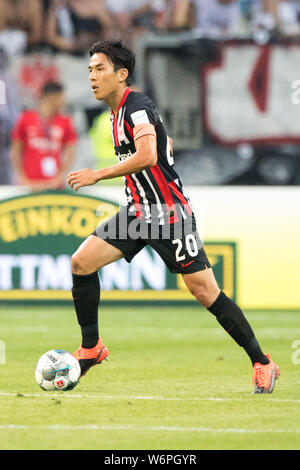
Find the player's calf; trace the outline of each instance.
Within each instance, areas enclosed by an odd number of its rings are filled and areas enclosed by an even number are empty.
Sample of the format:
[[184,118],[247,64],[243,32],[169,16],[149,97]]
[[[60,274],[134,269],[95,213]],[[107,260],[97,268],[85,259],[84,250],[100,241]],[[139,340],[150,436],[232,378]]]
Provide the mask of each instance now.
[[[239,346],[243,347],[245,351],[251,359],[253,367],[257,363],[262,367],[270,364],[269,356],[263,353],[251,327],[242,311],[237,304],[230,299],[224,292],[220,291],[218,287],[211,269],[206,270],[183,276],[185,282],[190,291],[197,299],[204,306],[215,316],[218,322],[224,329],[234,340]],[[274,385],[263,386],[263,390],[273,390]],[[263,393],[272,393],[270,392],[260,392]],[[260,384],[259,388],[262,389]]]

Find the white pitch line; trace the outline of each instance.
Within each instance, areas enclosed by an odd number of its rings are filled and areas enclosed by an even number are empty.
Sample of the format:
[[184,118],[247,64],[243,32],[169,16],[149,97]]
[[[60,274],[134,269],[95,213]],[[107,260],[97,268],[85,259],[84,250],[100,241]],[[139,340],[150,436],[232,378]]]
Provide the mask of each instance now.
[[286,430],[282,429],[254,429],[232,428],[221,428],[199,427],[161,426],[153,427],[155,426],[147,426],[143,427],[126,425],[97,425],[93,424],[81,425],[61,425],[57,424],[51,425],[26,425],[8,424],[6,425],[0,425],[0,430],[33,430],[37,429],[62,431],[67,430],[97,430],[101,431],[105,430],[120,431],[139,431],[146,432],[144,431],[157,432],[200,432],[223,433],[251,434],[253,433],[268,434],[272,433],[279,434],[289,433],[290,434],[300,434],[300,429],[293,430],[289,429]]
[[[203,401],[224,402],[249,402],[250,398],[255,399],[249,392],[249,397],[239,398],[204,397],[188,397],[184,398],[178,397],[145,396],[125,396],[97,395],[71,394],[63,391],[59,393],[43,392],[45,393],[29,393],[7,392],[0,392],[0,397],[9,397],[42,398],[59,398],[82,399],[114,400],[138,400],[161,401],[178,401],[182,402],[193,401],[199,402]],[[267,395],[262,395],[267,398],[269,402],[300,403],[300,399],[286,399],[274,398]]]
[[171,401],[205,401],[209,400],[218,401],[226,401],[234,399],[220,398],[215,398],[211,397],[207,398],[198,398],[188,397],[184,398],[176,397],[170,397],[148,396],[122,396],[100,395],[68,394],[65,392],[55,393],[29,393],[5,392],[0,392],[0,396],[13,397],[28,397],[57,398],[75,398],[86,399],[121,400],[136,400]]

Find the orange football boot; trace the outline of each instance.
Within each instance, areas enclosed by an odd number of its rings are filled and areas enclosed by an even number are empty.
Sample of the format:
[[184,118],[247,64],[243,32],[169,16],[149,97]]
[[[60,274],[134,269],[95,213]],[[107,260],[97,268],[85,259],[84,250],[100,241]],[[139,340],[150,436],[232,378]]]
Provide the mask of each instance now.
[[264,365],[260,363],[256,362],[253,367],[254,370],[252,382],[255,387],[252,394],[264,394],[262,393],[268,394],[272,393],[275,385],[275,380],[278,379],[280,372],[278,365],[270,358],[269,354],[266,354],[266,357],[270,360],[269,364]]
[[84,376],[91,367],[95,365],[100,364],[104,360],[108,360],[107,358],[109,354],[107,347],[102,343],[102,337],[100,337],[96,345],[92,348],[83,348],[81,345],[78,350],[73,353],[73,355],[78,361],[80,365],[81,369],[81,376]]

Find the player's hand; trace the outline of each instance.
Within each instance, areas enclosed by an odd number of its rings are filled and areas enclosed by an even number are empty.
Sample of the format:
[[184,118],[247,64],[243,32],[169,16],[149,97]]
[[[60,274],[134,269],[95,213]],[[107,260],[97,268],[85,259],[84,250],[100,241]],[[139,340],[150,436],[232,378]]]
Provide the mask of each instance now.
[[95,184],[99,179],[97,176],[97,172],[95,170],[91,170],[91,169],[86,168],[81,170],[70,172],[67,176],[67,182],[70,187],[76,191],[81,187]]

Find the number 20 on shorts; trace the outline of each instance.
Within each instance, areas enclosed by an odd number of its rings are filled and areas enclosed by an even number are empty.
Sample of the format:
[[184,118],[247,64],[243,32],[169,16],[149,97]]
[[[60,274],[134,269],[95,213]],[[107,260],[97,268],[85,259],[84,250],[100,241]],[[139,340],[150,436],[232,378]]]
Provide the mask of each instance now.
[[[188,254],[192,257],[196,256],[198,253],[198,249],[197,242],[194,235],[192,234],[188,234],[185,238],[185,243]],[[176,240],[172,240],[172,244],[177,245],[176,251],[175,253],[177,263],[186,259],[186,255],[182,252],[183,244],[182,239],[174,239]]]

